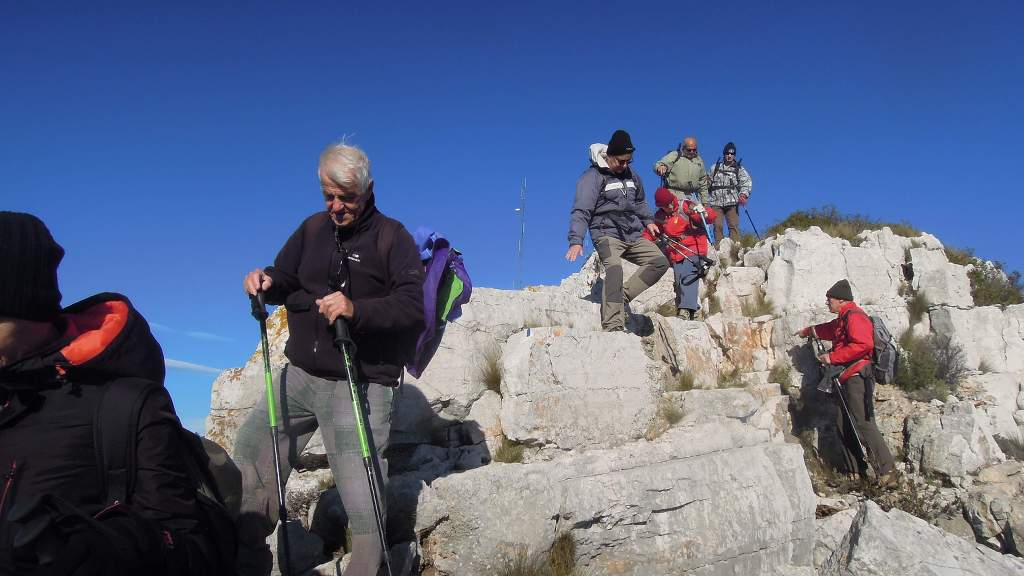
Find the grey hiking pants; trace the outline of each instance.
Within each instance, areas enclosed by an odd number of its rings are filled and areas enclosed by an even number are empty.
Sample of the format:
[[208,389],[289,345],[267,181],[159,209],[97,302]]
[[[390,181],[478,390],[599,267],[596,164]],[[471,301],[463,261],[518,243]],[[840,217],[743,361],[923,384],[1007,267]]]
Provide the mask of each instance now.
[[[595,248],[605,269],[605,276],[603,286],[601,311],[602,327],[603,331],[620,330],[625,329],[624,303],[631,300],[656,283],[669,268],[669,263],[663,253],[654,243],[642,238],[632,242],[628,242],[606,236],[598,239],[595,243]],[[627,282],[623,283],[622,259],[641,266]]]
[[853,425],[868,453],[867,457],[871,459],[876,474],[881,476],[894,470],[894,459],[873,419],[866,419],[866,402],[873,402],[873,398],[865,398],[866,389],[864,377],[860,375],[854,375],[841,385],[837,394],[842,393],[854,422],[848,422],[842,406],[838,406],[837,424],[839,437],[843,445],[844,456],[848,471],[865,476],[867,464],[862,455],[857,439],[853,431]]
[[[347,515],[352,535],[352,554],[345,576],[375,576],[382,561],[382,553],[367,480],[359,446],[348,382],[315,377],[288,363],[274,378],[273,387],[278,417],[278,442],[281,460],[281,478],[288,478],[294,463],[317,428],[321,429],[327,458]],[[242,471],[243,491],[240,514],[237,523],[239,546],[237,575],[267,576],[271,572],[272,558],[265,539],[273,532],[279,518],[272,448],[270,444],[267,403],[264,395],[252,410],[239,430],[233,459]],[[387,480],[387,463],[381,456],[389,441],[393,393],[391,388],[375,384],[363,385],[363,409],[374,440],[383,478]]]

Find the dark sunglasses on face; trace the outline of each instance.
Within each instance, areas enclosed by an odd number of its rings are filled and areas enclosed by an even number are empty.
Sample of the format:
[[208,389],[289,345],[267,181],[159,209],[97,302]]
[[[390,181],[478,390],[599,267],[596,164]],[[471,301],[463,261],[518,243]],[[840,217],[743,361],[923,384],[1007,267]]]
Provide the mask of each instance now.
[[633,161],[632,157],[625,159],[613,156],[612,158],[619,164],[622,165],[630,165]]
[[735,156],[735,152],[730,151],[725,153],[725,156]]

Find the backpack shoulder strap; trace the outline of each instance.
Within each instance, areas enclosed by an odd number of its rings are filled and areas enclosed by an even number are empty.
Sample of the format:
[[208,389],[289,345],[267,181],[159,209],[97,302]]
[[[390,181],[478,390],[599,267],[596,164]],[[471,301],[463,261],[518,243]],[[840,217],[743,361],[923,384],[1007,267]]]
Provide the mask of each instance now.
[[136,453],[139,419],[142,405],[151,392],[160,385],[156,382],[139,378],[119,378],[104,385],[104,389],[94,417],[94,443],[99,469],[103,471],[103,480],[107,503],[117,501],[128,504],[133,493],[137,467]]

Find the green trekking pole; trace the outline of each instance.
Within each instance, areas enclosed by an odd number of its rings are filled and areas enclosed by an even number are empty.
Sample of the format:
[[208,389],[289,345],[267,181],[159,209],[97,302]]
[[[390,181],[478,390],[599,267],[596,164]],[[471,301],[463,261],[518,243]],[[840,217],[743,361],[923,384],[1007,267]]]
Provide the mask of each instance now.
[[258,291],[255,296],[250,295],[253,317],[260,321],[261,343],[264,367],[265,390],[272,447],[278,496],[282,558],[283,562],[282,573],[287,576],[291,574],[291,566],[290,549],[287,531],[287,510],[285,501],[284,482],[281,477],[281,468],[278,441],[278,425],[273,391],[266,323],[268,316],[262,291]]
[[366,426],[361,397],[355,375],[352,358],[356,352],[355,345],[351,338],[347,323],[341,316],[334,321],[335,335],[334,342],[342,353],[353,406],[353,413],[363,462],[366,473],[385,566],[388,576],[392,576],[385,530],[385,520],[381,504],[383,480],[372,438]]

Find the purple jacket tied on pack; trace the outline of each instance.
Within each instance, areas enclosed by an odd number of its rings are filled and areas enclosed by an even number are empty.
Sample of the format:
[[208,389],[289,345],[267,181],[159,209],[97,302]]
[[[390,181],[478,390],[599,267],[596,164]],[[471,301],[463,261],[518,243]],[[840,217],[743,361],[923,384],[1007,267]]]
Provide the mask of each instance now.
[[472,290],[471,280],[465,269],[461,253],[452,247],[447,239],[428,228],[420,227],[413,236],[425,267],[425,277],[423,285],[424,319],[425,328],[418,338],[414,356],[406,365],[407,372],[414,377],[419,378],[436,351],[442,339],[446,324],[461,316],[461,306],[469,301]]

